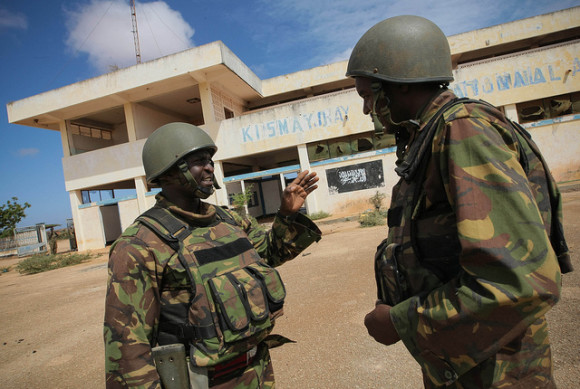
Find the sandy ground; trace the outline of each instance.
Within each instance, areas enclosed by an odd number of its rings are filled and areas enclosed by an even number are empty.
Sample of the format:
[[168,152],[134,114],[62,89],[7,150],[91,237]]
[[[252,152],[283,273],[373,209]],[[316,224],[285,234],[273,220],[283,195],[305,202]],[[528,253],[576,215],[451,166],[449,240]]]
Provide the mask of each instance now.
[[[282,334],[298,342],[272,350],[278,389],[327,388],[422,388],[419,368],[401,343],[388,348],[376,343],[367,335],[362,318],[373,307],[375,294],[372,261],[375,247],[384,236],[386,227],[360,228],[354,220],[321,225],[325,237],[295,260],[280,267],[288,292],[284,316],[278,321],[275,333]],[[84,264],[35,275],[23,276],[12,270],[0,276],[0,388],[104,388],[104,366],[102,332],[103,305],[106,279],[106,255],[103,249],[98,257]],[[580,231],[580,192],[564,193],[565,228],[576,272],[564,276],[562,301],[549,313],[550,333],[552,343],[556,379],[560,388],[574,388],[580,381],[580,338],[577,324],[580,317]],[[14,263],[15,259],[0,260],[2,268]]]

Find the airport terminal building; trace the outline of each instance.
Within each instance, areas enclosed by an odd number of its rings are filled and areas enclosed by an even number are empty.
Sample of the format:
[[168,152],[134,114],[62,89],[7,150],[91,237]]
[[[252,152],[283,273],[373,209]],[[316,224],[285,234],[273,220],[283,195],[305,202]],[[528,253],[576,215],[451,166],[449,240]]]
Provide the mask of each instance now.
[[[362,101],[354,89],[354,80],[345,77],[347,61],[340,62],[264,80],[257,77],[230,49],[218,41],[9,103],[7,107],[9,122],[60,132],[63,146],[63,167],[66,189],[69,194],[79,250],[102,248],[116,239],[135,218],[154,204],[156,191],[147,187],[140,153],[147,137],[161,125],[176,121],[188,122],[205,129],[219,146],[215,159],[216,177],[223,187],[207,200],[220,205],[230,204],[232,195],[250,187],[253,194],[247,211],[257,218],[276,213],[284,186],[302,169],[316,171],[320,178],[319,189],[309,196],[306,206],[308,214],[322,211],[335,215],[355,215],[373,206],[368,201],[378,191],[390,195],[391,186],[399,179],[394,172],[395,150],[392,136],[375,136],[370,118],[362,114]],[[580,6],[560,11],[448,37],[451,48],[455,80],[450,87],[458,96],[483,99],[501,108],[507,116],[523,125],[540,147],[558,182],[580,181]]]

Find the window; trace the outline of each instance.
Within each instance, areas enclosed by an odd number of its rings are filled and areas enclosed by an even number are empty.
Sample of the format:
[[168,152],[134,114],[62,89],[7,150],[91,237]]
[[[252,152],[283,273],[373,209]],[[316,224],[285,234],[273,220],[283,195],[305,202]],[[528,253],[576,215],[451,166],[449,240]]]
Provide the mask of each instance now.
[[71,123],[69,127],[72,135],[78,135],[97,139],[112,140],[112,131],[88,126]]
[[328,143],[325,141],[315,143],[311,143],[307,145],[308,157],[311,162],[323,160],[330,158]]
[[576,113],[580,113],[580,92],[570,94],[566,94],[547,98],[516,104],[516,108],[518,113],[518,119],[520,123],[524,123],[548,119]]
[[318,161],[361,153],[374,150],[378,150],[394,146],[395,142],[394,135],[376,135],[373,131],[354,135],[330,139],[307,144],[308,155],[310,162]]
[[115,194],[114,190],[81,190],[82,199],[82,203],[85,204],[107,200],[113,199],[115,198]]
[[228,110],[230,109],[224,107],[224,109],[225,119],[229,119],[234,117],[234,114],[232,110]]

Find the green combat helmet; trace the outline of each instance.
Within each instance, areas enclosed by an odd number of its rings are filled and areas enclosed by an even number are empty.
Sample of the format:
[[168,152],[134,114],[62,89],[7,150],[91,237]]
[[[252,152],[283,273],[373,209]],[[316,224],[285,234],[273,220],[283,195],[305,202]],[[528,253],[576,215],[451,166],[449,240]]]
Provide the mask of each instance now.
[[[388,99],[385,95],[382,86],[382,82],[389,82],[402,84],[419,83],[432,83],[436,82],[446,84],[453,80],[451,59],[449,43],[443,32],[433,23],[425,18],[409,15],[394,17],[381,21],[368,30],[360,39],[353,49],[348,63],[346,77],[367,77],[373,79],[372,89],[374,94],[374,104],[370,114],[377,135],[383,134],[385,129],[379,117],[387,121],[392,126],[386,131],[393,134],[395,127],[417,127],[416,120],[409,120],[397,123],[392,120]],[[388,101],[379,110],[377,106],[378,101]]]
[[449,44],[447,38],[438,26],[425,18],[409,15],[405,15],[389,18],[378,23],[368,30],[360,39],[353,49],[348,63],[346,77],[368,77],[388,82],[399,83],[449,82],[453,81],[451,57]]
[[[199,188],[198,184],[189,171],[189,167],[183,158],[189,154],[201,150],[208,150],[212,156],[216,153],[217,147],[209,135],[199,127],[187,123],[175,122],[161,126],[150,135],[145,143],[142,154],[142,158],[146,176],[147,183],[151,186],[157,186],[159,177],[166,173],[172,166],[177,166],[182,174],[197,197],[204,199],[210,196],[213,192],[213,187],[209,191],[204,188]],[[214,186],[218,189],[220,188],[214,177]]]

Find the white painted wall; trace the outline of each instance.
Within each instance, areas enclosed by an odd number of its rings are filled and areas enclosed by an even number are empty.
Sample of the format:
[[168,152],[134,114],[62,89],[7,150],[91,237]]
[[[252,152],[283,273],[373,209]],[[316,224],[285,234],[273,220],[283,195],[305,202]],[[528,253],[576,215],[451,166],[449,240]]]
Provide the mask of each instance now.
[[540,126],[526,126],[534,141],[538,146],[542,153],[549,167],[554,178],[558,182],[564,182],[580,179],[580,120],[575,120],[571,121],[561,121],[550,125]]
[[[368,152],[369,156],[360,158],[351,158],[346,160],[324,165],[311,166],[312,171],[315,171],[320,179],[318,183],[319,187],[313,194],[316,198],[319,210],[335,215],[348,216],[356,215],[368,209],[372,208],[372,204],[367,201],[378,191],[386,195],[384,206],[388,205],[390,201],[392,186],[398,181],[398,177],[394,171],[396,157],[394,153],[379,155]],[[326,172],[327,170],[372,161],[377,159],[382,161],[385,187],[374,188],[351,192],[341,193],[330,193]]]
[[580,40],[568,43],[540,48],[524,52],[497,57],[463,65],[459,65],[457,69],[453,71],[455,82],[451,84],[451,89],[460,97],[466,96],[485,100],[497,106],[511,104],[579,91],[580,87],[580,61],[578,57],[580,50]]
[[144,172],[141,156],[142,150],[145,140],[137,140],[139,141],[127,143],[68,157],[62,157],[63,169],[65,180],[65,186],[67,191],[88,188],[104,184],[126,180],[131,180],[135,177],[143,176]]
[[178,119],[172,116],[152,109],[139,104],[134,104],[135,125],[137,134],[137,139],[145,139],[150,135],[158,128],[165,124],[177,121],[183,121],[182,119]]
[[119,201],[118,206],[120,226],[122,231],[123,231],[132,224],[137,217],[142,213],[139,211],[139,207],[137,199],[129,199],[127,200]]
[[335,137],[363,132],[371,130],[371,120],[362,113],[362,100],[353,89],[306,99],[289,104],[283,104],[267,109],[237,117],[219,123],[219,131],[216,141],[218,148],[215,159],[222,159],[254,154],[268,150],[274,150]]
[[[77,234],[77,242],[79,251],[83,251],[104,248],[105,246],[105,239],[99,206],[95,205],[81,208],[78,213],[83,233],[83,239],[79,239]],[[74,225],[77,225],[76,220]]]

